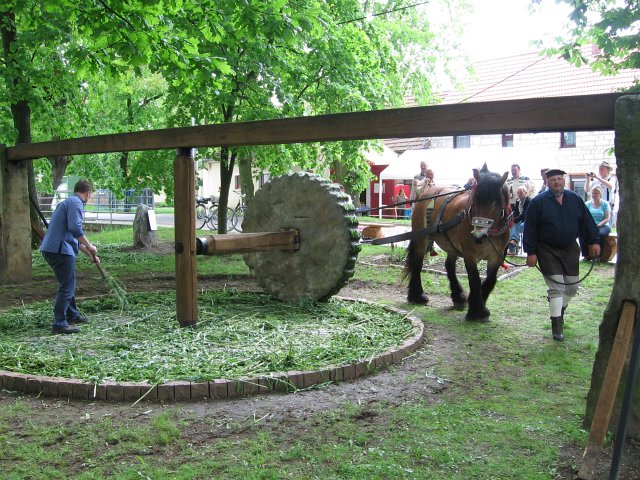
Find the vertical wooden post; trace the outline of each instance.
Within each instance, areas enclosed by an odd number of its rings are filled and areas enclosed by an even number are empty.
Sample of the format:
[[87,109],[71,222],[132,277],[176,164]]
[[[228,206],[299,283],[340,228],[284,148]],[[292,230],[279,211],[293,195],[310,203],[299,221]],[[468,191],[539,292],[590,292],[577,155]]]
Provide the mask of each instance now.
[[174,161],[174,190],[175,194],[174,211],[175,235],[176,281],[176,313],[177,319],[181,326],[196,325],[198,318],[197,295],[196,248],[195,203],[195,164],[192,148],[179,148],[176,152],[176,157]]
[[636,312],[635,304],[629,301],[624,301],[623,306],[610,357],[597,405],[585,451],[583,455],[582,462],[577,478],[583,480],[593,480],[597,464],[608,428],[617,393],[622,371],[628,354],[633,331]]
[[0,284],[18,284],[30,281],[32,277],[30,207],[28,193],[28,173],[27,162],[12,163],[7,161],[5,146],[0,144]]

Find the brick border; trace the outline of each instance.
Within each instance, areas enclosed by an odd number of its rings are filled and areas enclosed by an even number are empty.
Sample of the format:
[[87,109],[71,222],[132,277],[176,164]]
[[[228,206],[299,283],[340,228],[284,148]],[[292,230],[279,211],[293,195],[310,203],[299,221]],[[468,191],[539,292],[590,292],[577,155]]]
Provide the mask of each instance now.
[[369,359],[349,364],[328,366],[316,371],[293,371],[274,373],[259,377],[235,379],[216,379],[206,382],[171,381],[163,384],[153,385],[147,383],[123,382],[105,382],[98,384],[72,379],[23,374],[0,370],[0,389],[48,397],[95,401],[134,402],[142,399],[152,401],[194,401],[206,399],[221,399],[275,392],[291,392],[329,382],[337,383],[362,377],[394,363],[398,363],[420,347],[424,341],[425,327],[421,320],[400,309],[388,306],[382,306],[365,300],[339,297],[343,300],[373,304],[397,313],[407,314],[406,318],[412,322],[413,334],[401,344]]

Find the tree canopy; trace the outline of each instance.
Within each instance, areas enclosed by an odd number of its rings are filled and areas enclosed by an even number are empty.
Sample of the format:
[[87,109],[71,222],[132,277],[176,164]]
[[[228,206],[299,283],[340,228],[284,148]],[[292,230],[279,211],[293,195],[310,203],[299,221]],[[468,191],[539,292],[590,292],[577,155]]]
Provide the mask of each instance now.
[[[560,52],[563,57],[576,66],[589,63],[596,69],[606,74],[610,74],[622,69],[635,69],[640,68],[640,31],[637,26],[640,19],[640,4],[634,0],[562,0],[573,7],[569,19],[573,26],[567,39],[558,39],[563,43],[560,47],[552,50],[553,53]],[[594,44],[598,49],[598,53],[590,60],[583,55],[580,48]]]
[[[409,95],[420,105],[430,101],[437,81],[435,71],[446,71],[448,63],[458,58],[454,42],[433,31],[420,5],[404,0],[297,0],[199,0],[190,2],[161,0],[88,0],[80,3],[69,0],[12,0],[0,6],[0,27],[4,44],[0,76],[0,141],[9,144],[136,130],[368,110],[402,106]],[[357,192],[365,186],[369,174],[361,152],[372,142],[344,142],[318,145],[278,145],[255,148],[223,148],[205,153],[221,160],[222,184],[221,201],[225,201],[236,158],[245,162],[245,176],[266,168],[276,175],[297,166],[308,169],[340,165],[343,179]],[[53,159],[35,164],[47,183],[66,169],[88,176],[103,187],[151,186],[153,190],[171,192],[171,152],[136,152],[74,159]],[[452,1],[453,8],[463,2]]]

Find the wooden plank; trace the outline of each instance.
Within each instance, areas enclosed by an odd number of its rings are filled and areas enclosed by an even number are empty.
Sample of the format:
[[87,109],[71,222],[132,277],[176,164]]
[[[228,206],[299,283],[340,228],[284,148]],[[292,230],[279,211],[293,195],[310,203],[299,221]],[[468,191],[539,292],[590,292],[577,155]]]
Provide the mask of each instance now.
[[425,136],[471,135],[508,133],[613,130],[615,101],[622,93],[605,94],[444,105],[349,113],[237,123],[186,127],[98,136],[13,146],[7,149],[7,160],[16,161],[56,155],[70,155],[141,150],[157,150],[179,148],[302,143],[322,141],[339,141],[365,139],[406,138]]
[[[207,255],[223,255],[235,253],[260,252],[278,250],[293,251],[299,249],[299,233],[295,230],[288,230],[280,232],[262,232],[244,233],[240,235],[211,235],[197,238],[197,253]],[[203,245],[202,252],[199,246]]]
[[593,480],[598,460],[600,456],[604,439],[607,432],[617,392],[621,374],[626,360],[632,335],[636,313],[635,303],[624,301],[621,316],[614,341],[609,361],[601,389],[585,451],[583,455],[582,464],[577,477],[583,480]]
[[192,149],[186,148],[180,148],[177,152],[174,162],[174,180],[175,196],[174,205],[176,278],[176,313],[177,319],[181,326],[196,325],[198,318],[197,292],[196,250],[195,231],[195,163]]

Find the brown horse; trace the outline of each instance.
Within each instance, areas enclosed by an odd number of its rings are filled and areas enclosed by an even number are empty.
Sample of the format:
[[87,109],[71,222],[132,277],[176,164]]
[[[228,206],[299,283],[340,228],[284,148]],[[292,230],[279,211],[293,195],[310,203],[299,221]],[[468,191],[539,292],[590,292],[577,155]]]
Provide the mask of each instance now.
[[[456,262],[459,256],[463,258],[468,276],[469,288],[467,320],[479,320],[488,318],[490,313],[485,304],[496,283],[498,270],[504,260],[509,231],[512,222],[506,184],[507,174],[501,175],[488,171],[486,163],[481,170],[473,169],[475,185],[469,190],[462,191],[449,187],[430,187],[422,193],[421,198],[453,192],[449,195],[416,202],[412,214],[412,231],[438,224],[439,230],[431,236],[447,254],[445,265],[450,285],[451,297],[455,306],[463,308],[467,299],[456,275]],[[420,277],[429,236],[411,240],[407,249],[405,276],[409,276],[408,299],[409,303],[426,304],[428,299],[423,290]],[[477,264],[481,260],[487,260],[487,277],[481,282]]]

